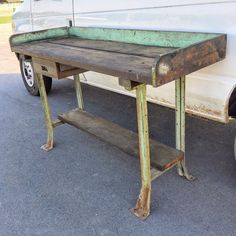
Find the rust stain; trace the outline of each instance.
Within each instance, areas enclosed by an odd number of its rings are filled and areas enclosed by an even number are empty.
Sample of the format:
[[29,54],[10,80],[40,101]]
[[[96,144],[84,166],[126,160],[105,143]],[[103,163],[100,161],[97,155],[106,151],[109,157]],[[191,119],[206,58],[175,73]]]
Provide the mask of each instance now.
[[[203,104],[198,106],[190,105],[186,105],[186,112],[189,114],[204,118],[209,119],[214,119],[211,117],[219,117],[218,119],[216,118],[214,120],[220,121],[220,120],[222,116],[222,112],[207,108],[207,106],[203,105]],[[170,102],[165,99],[161,98],[160,100],[158,97],[153,96],[148,98],[156,101],[156,103],[162,106],[167,106],[167,107],[175,109],[175,106]],[[225,114],[226,113],[229,111],[225,110]],[[202,116],[201,114],[202,112]],[[226,108],[227,110],[227,107]]]
[[210,109],[203,105],[197,106],[192,106],[188,105],[185,107],[189,110],[192,110],[198,112],[203,112],[210,115],[216,116],[220,116],[222,115],[220,111],[217,111]]
[[164,170],[165,170],[172,167],[172,166],[176,164],[180,161],[184,160],[184,153],[181,153],[176,159],[170,162],[164,166]]
[[136,216],[141,219],[144,220],[150,215],[150,207],[151,193],[151,189],[147,187],[143,187],[141,190],[139,197],[136,204],[135,208],[131,209],[131,210],[135,215]]

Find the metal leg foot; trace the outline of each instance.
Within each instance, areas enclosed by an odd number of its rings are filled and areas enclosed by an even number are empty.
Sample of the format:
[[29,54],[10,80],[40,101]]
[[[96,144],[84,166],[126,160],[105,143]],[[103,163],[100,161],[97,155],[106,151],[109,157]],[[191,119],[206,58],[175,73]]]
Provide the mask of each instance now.
[[53,143],[47,143],[43,145],[42,144],[41,149],[43,149],[45,151],[49,151],[53,149]]
[[140,162],[141,170],[141,183],[142,185],[139,197],[136,204],[135,208],[131,209],[131,211],[134,215],[143,220],[149,216],[150,212],[151,190],[151,182],[150,159],[149,137],[148,122],[148,114],[147,110],[146,91],[146,84],[142,84],[136,87],[136,95],[138,123],[139,139]]
[[130,209],[131,212],[136,216],[142,220],[145,220],[150,214],[150,209],[151,193],[151,189],[146,188],[142,188],[138,199],[136,204],[135,208]]
[[36,74],[36,80],[39,88],[40,96],[44,113],[46,126],[47,128],[47,143],[42,146],[41,148],[46,151],[51,151],[49,150],[53,149],[53,123],[52,123],[50,107],[49,106],[46,92],[44,83],[43,76],[40,74]]
[[184,162],[182,160],[181,163],[180,162],[177,166],[177,171],[179,175],[179,176],[184,177],[188,180],[191,181],[195,180],[195,177],[190,174]]
[[[175,88],[176,116],[176,149],[180,150],[184,152],[185,152],[185,77],[181,77],[181,78],[175,81]],[[193,180],[195,179],[189,172],[186,166],[185,159],[184,160],[180,162],[177,166],[177,171],[180,176],[184,177],[188,180]]]

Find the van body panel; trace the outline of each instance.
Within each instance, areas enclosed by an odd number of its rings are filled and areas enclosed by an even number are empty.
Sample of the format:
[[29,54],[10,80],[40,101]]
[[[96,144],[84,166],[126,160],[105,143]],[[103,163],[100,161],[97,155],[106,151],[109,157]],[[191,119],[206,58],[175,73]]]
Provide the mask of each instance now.
[[17,7],[12,17],[12,20],[14,25],[14,29],[15,33],[19,33],[28,32],[33,30],[32,23],[32,15],[31,0],[27,0]]
[[38,1],[32,0],[32,16],[33,30],[35,31],[43,29],[67,26],[69,25],[69,20],[73,20],[73,9],[72,0],[36,0]]

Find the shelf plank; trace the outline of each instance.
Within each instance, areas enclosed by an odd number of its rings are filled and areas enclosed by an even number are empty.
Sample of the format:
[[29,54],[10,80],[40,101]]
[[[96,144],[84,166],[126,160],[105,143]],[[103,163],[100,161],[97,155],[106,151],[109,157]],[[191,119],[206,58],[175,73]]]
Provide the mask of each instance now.
[[63,39],[58,39],[48,40],[49,43],[55,44],[63,46],[72,46],[70,47],[89,49],[104,51],[117,53],[126,54],[144,57],[154,58],[154,59],[162,54],[164,54],[172,51],[177,48],[170,47],[166,47],[148,46],[134,44],[117,42],[98,40],[83,39],[77,38],[65,38]]
[[[89,133],[106,142],[112,145],[117,147],[126,153],[132,156],[139,158],[139,148],[138,135],[134,132],[119,126],[119,125],[113,123],[84,111],[77,110],[73,110],[63,114],[59,115],[59,119],[62,121]],[[173,148],[166,145],[160,143],[154,140],[150,139],[150,152],[151,166],[158,169],[158,170],[163,171],[177,164],[178,161],[182,160],[184,156],[183,152],[177,150]]]

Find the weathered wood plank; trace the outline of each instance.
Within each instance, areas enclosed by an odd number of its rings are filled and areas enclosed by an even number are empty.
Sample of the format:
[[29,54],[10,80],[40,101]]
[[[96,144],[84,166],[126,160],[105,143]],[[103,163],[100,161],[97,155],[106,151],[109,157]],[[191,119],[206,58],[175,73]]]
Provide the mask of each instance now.
[[189,74],[193,72],[215,63],[224,59],[226,55],[226,35],[222,35],[213,39],[203,42],[184,48],[177,49],[172,53],[164,55],[160,58],[156,66],[156,80],[154,86],[157,87],[162,85],[173,80]]
[[[226,35],[211,34],[205,37],[214,37],[204,41],[199,41],[198,43],[181,48],[168,48],[138,45],[127,43],[115,42],[96,40],[85,40],[72,38],[62,39],[56,38],[55,40],[37,41],[16,46],[12,46],[12,50],[18,53],[34,57],[38,57],[59,63],[72,66],[78,68],[106,74],[136,82],[149,84],[155,87],[160,86],[205,67],[215,63],[224,59],[226,55]],[[176,38],[180,35],[176,33]],[[196,32],[196,37],[198,37]]]
[[102,73],[120,77],[139,82],[144,82],[148,84],[152,84],[151,75],[152,77],[151,70],[153,62],[153,58],[150,58],[138,56],[98,50],[79,48],[74,47],[70,46],[63,46],[46,42],[40,42],[36,43],[29,43],[17,46],[13,48],[16,52],[35,57],[43,58],[48,60],[57,62],[62,64],[69,65],[83,69],[89,70]]
[[146,57],[155,58],[160,55],[164,54],[172,51],[177,48],[165,47],[161,47],[147,46],[135,44],[125,43],[116,42],[99,40],[89,40],[77,38],[63,38],[65,39],[61,39],[49,40],[48,42],[55,44],[71,46],[79,48],[83,48],[113,52],[133,55]]
[[[138,135],[132,131],[123,128],[118,125],[103,119],[95,116],[89,113],[82,111],[75,110],[59,115],[59,119],[66,123],[67,123],[89,133],[108,143],[117,147],[123,151],[135,157],[139,158],[139,150]],[[178,161],[183,159],[183,153],[173,148],[167,146],[151,139],[150,140],[150,151],[151,165],[156,168],[162,171],[176,164]]]

